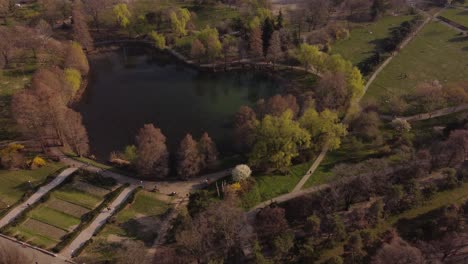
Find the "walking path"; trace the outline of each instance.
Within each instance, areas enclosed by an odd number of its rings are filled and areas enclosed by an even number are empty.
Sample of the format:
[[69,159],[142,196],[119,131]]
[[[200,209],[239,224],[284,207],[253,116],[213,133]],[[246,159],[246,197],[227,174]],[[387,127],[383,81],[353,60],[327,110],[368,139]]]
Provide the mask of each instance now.
[[130,185],[129,187],[125,188],[119,196],[114,200],[110,206],[109,205],[110,210],[104,209],[89,226],[80,233],[66,248],[62,250],[61,255],[65,257],[70,259],[74,257],[74,253],[82,247],[88,240],[92,238],[92,237],[99,228],[104,225],[107,221],[113,214],[118,206],[126,201],[137,186],[135,185]]
[[24,202],[20,205],[11,210],[7,215],[0,219],[0,228],[1,228],[7,225],[20,215],[24,210],[33,205],[40,200],[43,196],[56,187],[77,170],[76,168],[68,168],[62,172],[52,181],[48,184],[39,188],[39,190],[30,197]]
[[420,121],[439,117],[444,116],[463,111],[468,110],[468,104],[464,104],[457,106],[453,107],[449,107],[437,110],[430,112],[404,117],[397,117],[386,115],[381,115],[381,118],[385,120],[390,120],[399,119],[404,120],[409,122]]
[[[29,245],[15,239],[16,238],[11,238],[6,236],[0,235],[0,246],[5,245],[12,248],[16,248],[28,258],[33,262],[30,263],[45,264],[65,264],[70,262],[63,257],[56,255],[52,253],[44,253],[43,250],[39,250],[35,247]],[[16,264],[22,264],[21,262]],[[29,264],[28,262],[24,264]]]

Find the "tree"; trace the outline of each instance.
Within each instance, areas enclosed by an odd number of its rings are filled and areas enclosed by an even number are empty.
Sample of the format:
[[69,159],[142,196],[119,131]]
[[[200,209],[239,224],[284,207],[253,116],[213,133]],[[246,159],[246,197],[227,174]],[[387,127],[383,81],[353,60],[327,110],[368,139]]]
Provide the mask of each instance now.
[[11,29],[8,27],[0,26],[0,53],[2,56],[4,68],[5,68],[9,65],[13,52],[15,48],[15,36]]
[[424,263],[424,259],[420,251],[416,248],[411,246],[400,238],[397,237],[392,239],[391,243],[384,243],[382,247],[376,251],[376,255],[372,259],[372,264],[407,264]]
[[[208,56],[209,61],[214,61],[220,54],[222,49],[222,45],[220,41],[219,40],[218,34],[217,34],[213,34],[208,37],[206,44],[207,50],[206,48],[206,53]],[[217,33],[217,29],[216,32]]]
[[100,26],[100,19],[102,12],[103,12],[110,6],[111,2],[110,0],[84,0],[86,10],[92,16],[94,23],[95,26],[98,30],[99,32]]
[[367,213],[367,218],[370,224],[371,224],[374,226],[375,226],[380,223],[383,218],[384,209],[384,205],[382,201],[383,200],[378,199],[380,200],[375,201],[370,207]]
[[69,45],[67,55],[65,59],[65,67],[68,68],[72,68],[76,69],[80,71],[81,75],[85,76],[88,74],[89,70],[89,66],[87,58],[80,44],[76,42],[73,42],[73,43]]
[[264,21],[263,23],[262,30],[262,38],[263,50],[263,54],[266,55],[268,51],[270,46],[270,42],[272,35],[274,31],[274,22],[271,18],[267,17]]
[[306,6],[304,7],[306,11],[306,16],[305,20],[309,26],[309,30],[310,32],[312,28],[314,31],[318,25],[324,24],[327,20],[329,15],[330,5],[331,4],[329,0],[311,0],[307,2],[306,1]]
[[317,96],[317,100],[321,109],[346,110],[348,105],[351,98],[351,93],[348,88],[345,75],[340,72],[331,73],[333,72],[328,72],[323,74],[318,83],[316,91]]
[[42,15],[49,23],[49,24],[53,25],[58,21],[70,16],[70,2],[68,1],[56,0],[40,0],[39,3],[42,11]]
[[353,133],[364,140],[368,142],[381,138],[381,134],[380,129],[381,122],[378,113],[371,111],[367,111],[365,112],[361,112],[357,118],[353,121],[351,126]]
[[93,48],[93,41],[91,36],[89,30],[86,20],[86,16],[83,4],[80,0],[75,0],[72,5],[73,29],[73,39],[81,44],[85,49],[90,50]]
[[298,49],[294,52],[293,56],[304,66],[305,70],[309,70],[312,67],[314,67],[317,74],[319,71],[319,69],[323,68],[325,62],[326,56],[325,54],[320,51],[319,51],[318,47],[312,45],[306,44],[301,44]]
[[345,252],[346,250],[347,259],[351,259],[349,263],[359,263],[362,261],[362,257],[364,256],[363,244],[362,239],[359,233],[353,233],[349,238],[346,244],[345,245]]
[[344,223],[342,219],[338,214],[333,214],[335,215],[328,215],[324,218],[323,227],[323,231],[328,234],[328,238],[331,239],[331,238],[335,241],[343,241],[346,237],[346,231]]
[[235,54],[238,54],[239,41],[236,37],[229,35],[225,35],[222,42],[222,50],[224,58],[225,64],[226,66],[228,57],[233,57],[237,55]]
[[147,124],[142,128],[140,129],[136,137],[137,154],[136,167],[139,173],[146,177],[159,177],[159,178],[167,176],[169,172],[168,162],[169,155],[166,144],[166,137],[162,133],[160,129],[153,126],[153,124]]
[[314,214],[313,214],[306,219],[305,230],[313,235],[317,235],[320,231],[321,219],[317,216]]
[[232,171],[232,177],[233,181],[238,182],[248,179],[251,175],[252,171],[251,170],[248,166],[244,164],[239,164],[241,165],[237,165]]
[[376,20],[382,16],[388,8],[388,3],[384,0],[373,0],[373,1],[371,9],[371,15],[374,21],[375,20]]
[[277,95],[270,97],[267,101],[261,100],[257,103],[257,110],[261,116],[269,115],[276,116],[281,116],[284,112],[288,110],[292,111],[293,115],[296,116],[299,111],[299,106],[296,97],[290,94],[284,95],[284,96],[277,94]]
[[273,245],[275,258],[279,261],[285,257],[293,247],[294,245],[294,233],[290,232],[284,232],[276,237],[273,241]]
[[190,13],[188,9],[182,8],[178,8],[174,11],[171,11],[169,15],[172,31],[179,37],[187,35],[186,27],[188,22],[190,21]]
[[312,107],[304,112],[304,114],[300,117],[299,122],[302,128],[306,129],[310,134],[315,144],[321,147],[327,146],[330,149],[336,149],[340,147],[341,143],[341,138],[347,134],[347,129],[346,125],[342,124],[339,119],[336,113],[326,109],[320,113],[317,113]]
[[117,22],[120,27],[125,28],[129,27],[131,14],[128,8],[127,4],[123,3],[118,3],[120,4],[116,4],[113,8],[113,12]]
[[199,141],[198,146],[201,162],[201,166],[202,168],[211,167],[217,162],[218,158],[218,153],[217,148],[213,140],[209,137],[208,133],[204,132],[202,136]]
[[145,248],[144,243],[139,241],[137,242],[133,240],[127,240],[123,243],[123,247],[119,249],[116,257],[115,258],[116,264],[135,264],[146,263],[147,257],[147,256]]
[[32,263],[31,259],[21,252],[20,248],[16,246],[12,246],[5,243],[0,243],[0,264],[5,264],[28,263]]
[[288,110],[278,117],[268,115],[255,127],[255,143],[249,158],[249,163],[255,166],[263,168],[271,168],[275,170],[284,171],[290,166],[293,158],[299,156],[299,150],[306,148],[310,146],[311,137],[307,131],[300,127],[299,123],[293,120],[293,115],[292,111]]
[[154,42],[154,45],[156,48],[161,50],[166,48],[166,41],[164,35],[160,34],[155,31],[151,31],[150,34],[151,37]]
[[222,201],[212,203],[203,211],[196,215],[183,226],[176,234],[177,245],[184,254],[196,259],[198,263],[207,263],[207,258],[215,259],[233,254],[241,248],[241,234],[244,227],[247,223],[243,211],[236,205],[236,201],[234,197],[229,197]]
[[256,58],[264,56],[263,55],[263,49],[262,32],[260,28],[258,27],[256,27],[252,29],[250,35],[250,52],[252,56]]
[[256,217],[255,222],[255,228],[258,234],[261,238],[266,240],[271,241],[276,237],[287,231],[289,229],[289,225],[285,217],[285,209],[278,207],[266,207],[259,211]]
[[275,66],[276,62],[282,57],[281,42],[280,35],[279,31],[274,31],[272,34],[270,41],[270,43],[267,54],[267,58],[273,62],[273,66]]
[[67,108],[64,115],[63,126],[63,133],[66,140],[74,152],[80,156],[85,155],[89,152],[89,141],[87,132],[85,127],[82,122],[82,118],[80,113],[76,112],[71,109]]
[[247,106],[241,106],[239,110],[235,115],[234,122],[234,130],[235,146],[237,150],[241,151],[245,151],[253,145],[254,131],[257,121],[256,114],[253,109]]
[[197,143],[190,134],[187,134],[181,142],[177,154],[177,172],[180,177],[185,178],[193,177],[199,173],[201,168],[201,156],[198,148]]
[[5,26],[7,23],[7,16],[10,11],[10,7],[11,1],[9,0],[0,0],[0,16],[2,16],[4,20],[4,22]]
[[191,47],[191,51],[190,53],[191,57],[197,59],[200,64],[201,58],[206,54],[206,50],[205,47],[201,41],[197,39],[195,39],[192,43]]

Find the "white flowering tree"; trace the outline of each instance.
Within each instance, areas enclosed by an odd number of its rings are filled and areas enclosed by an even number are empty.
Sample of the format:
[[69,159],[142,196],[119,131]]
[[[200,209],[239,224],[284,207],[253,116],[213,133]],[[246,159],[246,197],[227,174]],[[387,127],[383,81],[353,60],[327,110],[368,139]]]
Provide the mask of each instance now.
[[239,182],[248,178],[251,176],[251,170],[248,165],[243,164],[239,164],[241,165],[237,165],[232,171],[232,177],[233,181],[238,182]]

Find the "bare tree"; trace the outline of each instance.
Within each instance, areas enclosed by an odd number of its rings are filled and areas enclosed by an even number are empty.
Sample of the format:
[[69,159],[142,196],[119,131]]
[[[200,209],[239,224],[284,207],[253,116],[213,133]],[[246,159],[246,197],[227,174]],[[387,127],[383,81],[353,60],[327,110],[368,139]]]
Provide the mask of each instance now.
[[10,5],[11,1],[9,0],[0,0],[0,16],[2,16],[4,20],[4,23],[6,26],[7,22],[7,16],[10,11]]
[[21,252],[20,251],[19,247],[15,247],[8,245],[4,243],[0,243],[0,264],[13,264],[28,263],[32,263],[32,260]]
[[248,149],[252,146],[253,142],[253,136],[255,124],[257,120],[256,118],[256,114],[253,109],[247,106],[241,106],[239,110],[235,115],[234,128],[234,137],[235,145],[236,149],[240,151],[244,151]]
[[73,39],[78,42],[87,50],[91,50],[93,47],[93,41],[91,36],[89,30],[86,20],[86,16],[83,4],[80,0],[74,0],[72,8],[73,26]]
[[216,145],[213,140],[209,137],[208,133],[205,132],[200,139],[200,140],[198,144],[199,152],[201,156],[201,167],[204,168],[213,166],[217,161],[218,159],[218,153]]
[[112,1],[110,0],[84,0],[86,10],[92,16],[95,27],[99,30],[100,26],[100,19],[102,12],[103,12],[111,5]]
[[335,110],[346,109],[349,100],[352,95],[347,87],[346,78],[342,73],[334,73],[326,72],[321,78],[317,85],[317,89],[316,93],[318,98],[317,103],[318,101],[320,109],[331,109]]
[[63,120],[63,126],[62,124],[63,133],[67,143],[68,143],[74,152],[80,156],[88,154],[89,150],[89,141],[87,132],[85,127],[83,124],[81,114],[72,110],[68,108],[65,112]]
[[13,51],[15,48],[15,35],[9,27],[0,26],[0,53],[2,57],[4,67],[6,67],[9,65]]
[[389,243],[384,243],[382,247],[378,249],[376,255],[372,259],[371,263],[374,264],[421,264],[425,263],[422,254],[419,249],[413,247],[398,237],[394,237]]
[[183,178],[187,178],[192,177],[196,175],[200,172],[201,158],[200,153],[198,149],[197,143],[190,134],[187,134],[181,142],[177,154],[177,164],[178,162],[177,169],[178,175]]
[[169,155],[166,144],[166,137],[164,136],[159,128],[155,128],[153,124],[147,124],[142,128],[140,129],[136,137],[137,149],[137,156],[136,167],[140,174],[147,177],[149,176],[154,177],[163,177],[167,176],[169,172],[168,161]]
[[267,58],[271,60],[273,62],[273,66],[275,66],[276,62],[280,59],[282,55],[281,44],[281,40],[279,31],[274,31],[271,37],[270,42],[270,46],[269,46],[267,54]]
[[320,25],[326,23],[327,20],[329,16],[330,4],[331,6],[330,0],[308,0],[305,7],[307,14],[305,20],[309,26],[309,31],[310,31]]
[[202,42],[200,40],[196,39],[192,42],[190,56],[198,61],[199,64],[202,58],[206,53],[206,49]]

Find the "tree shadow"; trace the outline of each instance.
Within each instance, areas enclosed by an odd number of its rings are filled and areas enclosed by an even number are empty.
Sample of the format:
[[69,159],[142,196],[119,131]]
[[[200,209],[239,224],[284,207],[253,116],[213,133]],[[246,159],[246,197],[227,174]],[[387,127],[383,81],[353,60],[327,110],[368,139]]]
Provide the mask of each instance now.
[[140,217],[138,222],[136,219],[131,219],[124,223],[120,225],[130,237],[134,237],[138,240],[139,240],[143,241],[146,246],[151,246],[158,235],[158,234],[155,229],[157,228],[149,228],[145,225],[140,222],[145,222],[146,220],[150,221],[154,221],[154,217],[152,216],[146,216],[144,217]]
[[457,37],[456,37],[449,39],[449,42],[455,43],[459,42],[463,42],[468,41],[468,36],[459,36]]

